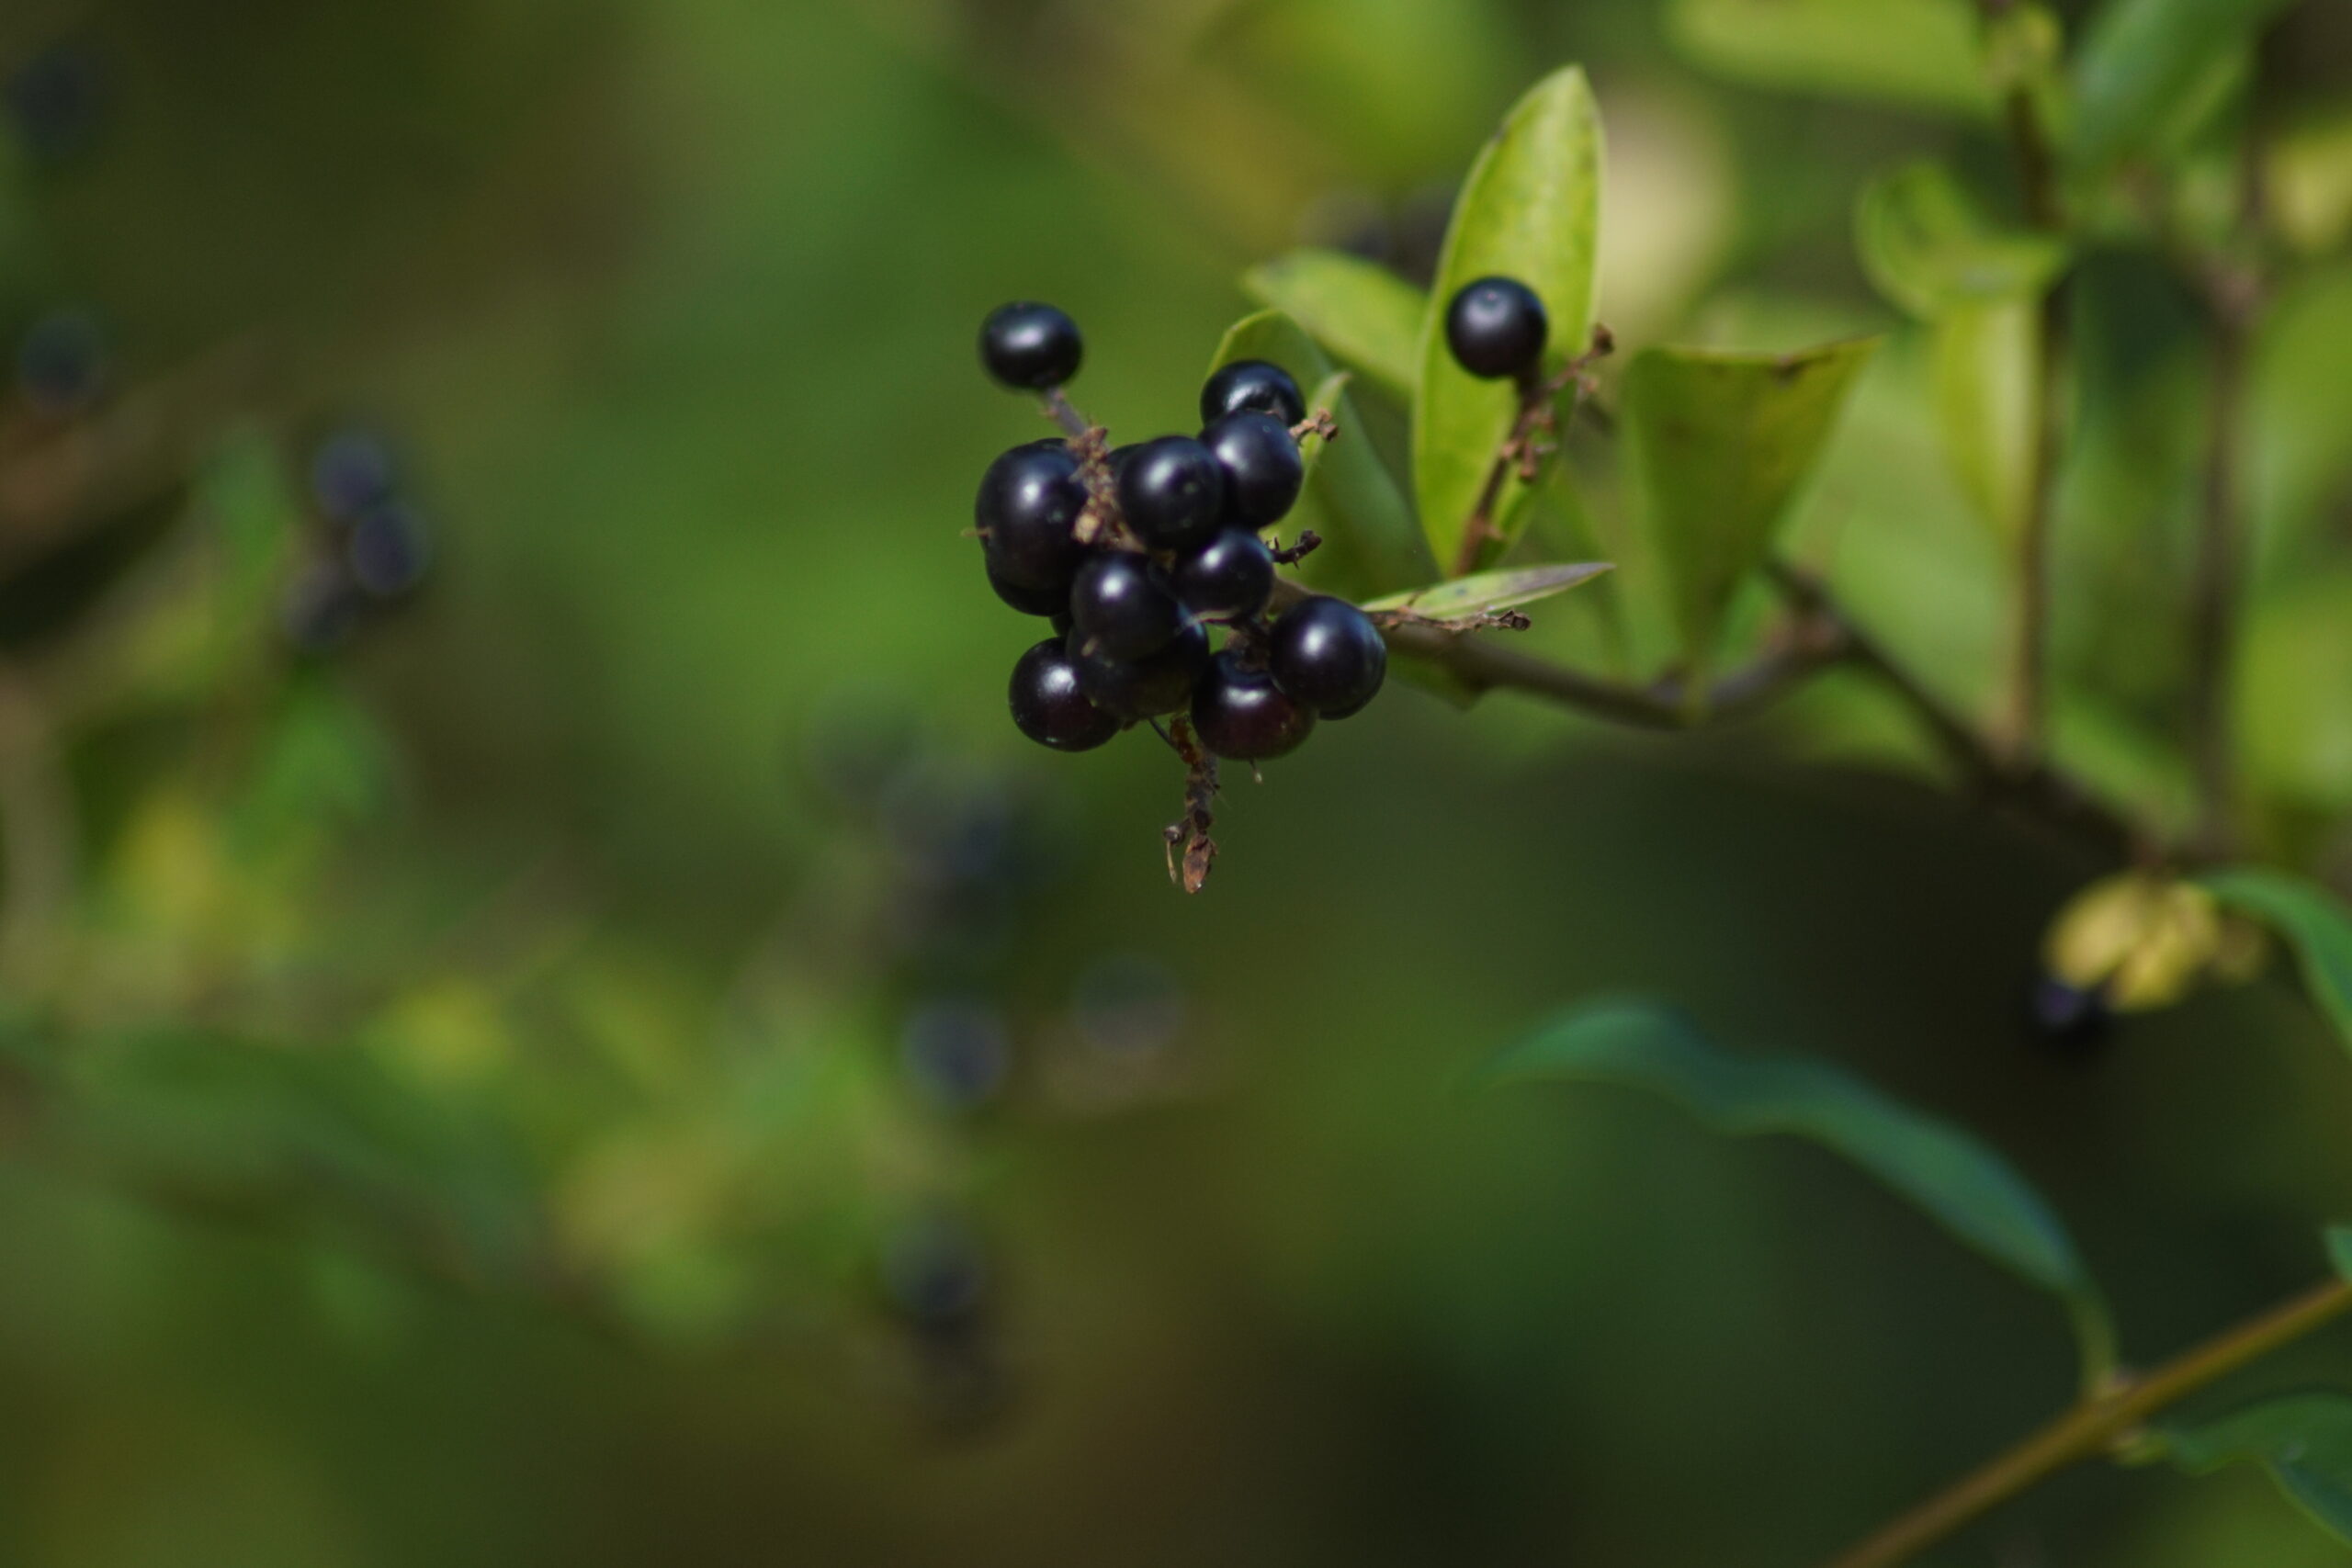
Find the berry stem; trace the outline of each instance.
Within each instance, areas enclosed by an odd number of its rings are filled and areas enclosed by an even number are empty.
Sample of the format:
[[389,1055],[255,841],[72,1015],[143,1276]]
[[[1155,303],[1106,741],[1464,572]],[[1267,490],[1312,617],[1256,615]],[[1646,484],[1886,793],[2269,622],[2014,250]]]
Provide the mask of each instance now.
[[1516,474],[1522,484],[1532,485],[1556,446],[1544,437],[1556,435],[1560,422],[1554,403],[1558,393],[1573,389],[1571,414],[1590,390],[1587,374],[1590,366],[1614,350],[1613,336],[1606,326],[1595,322],[1589,348],[1548,379],[1531,375],[1519,383],[1520,405],[1515,421],[1498,449],[1477,499],[1464,524],[1459,547],[1449,576],[1458,578],[1475,572],[1487,545],[1502,538],[1495,518],[1507,482]]
[[2352,1281],[2336,1280],[2321,1284],[2207,1341],[2146,1375],[2119,1377],[2082,1399],[2026,1438],[1825,1564],[1825,1568],[1896,1568],[2008,1500],[2063,1470],[2115,1450],[2132,1439],[2149,1418],[2211,1383],[2352,1311]]

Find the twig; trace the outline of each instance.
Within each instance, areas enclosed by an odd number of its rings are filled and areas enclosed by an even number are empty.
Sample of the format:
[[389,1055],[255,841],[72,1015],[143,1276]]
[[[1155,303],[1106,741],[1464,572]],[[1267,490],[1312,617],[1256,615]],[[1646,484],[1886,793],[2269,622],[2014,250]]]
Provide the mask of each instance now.
[[1272,549],[1271,553],[1275,564],[1283,566],[1295,565],[1313,553],[1325,541],[1310,528],[1302,530],[1294,545],[1286,548],[1277,547]]
[[1515,475],[1525,484],[1532,484],[1555,448],[1559,422],[1553,401],[1560,392],[1573,389],[1579,403],[1589,390],[1587,375],[1592,364],[1614,351],[1613,336],[1605,325],[1595,323],[1589,347],[1549,378],[1531,375],[1520,383],[1520,406],[1511,428],[1500,445],[1470,514],[1464,519],[1461,539],[1450,575],[1458,578],[1473,572],[1487,544],[1501,537],[1494,518],[1508,481]]
[[2132,1439],[2149,1418],[2204,1387],[2352,1311],[2352,1281],[2330,1280],[2217,1337],[2144,1376],[2119,1381],[2082,1400],[2027,1438],[1826,1563],[1825,1568],[1896,1568],[2009,1499],[2061,1471],[2114,1450]]
[[1188,767],[1184,815],[1164,830],[1170,879],[1191,895],[1203,891],[1217,853],[1217,845],[1210,834],[1214,825],[1214,807],[1219,785],[1217,761],[1198,741],[1186,719],[1179,717],[1161,734],[1184,760]]

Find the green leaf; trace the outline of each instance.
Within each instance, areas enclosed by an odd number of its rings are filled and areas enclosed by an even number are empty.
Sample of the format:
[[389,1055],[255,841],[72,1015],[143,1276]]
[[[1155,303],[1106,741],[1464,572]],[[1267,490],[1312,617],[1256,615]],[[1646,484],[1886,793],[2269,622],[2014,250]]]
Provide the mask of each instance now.
[[[1417,498],[1430,550],[1449,575],[1462,575],[1463,531],[1516,418],[1519,398],[1510,383],[1479,380],[1458,367],[1448,347],[1443,328],[1444,305],[1465,284],[1486,276],[1510,276],[1532,288],[1546,306],[1551,329],[1545,366],[1552,370],[1586,350],[1592,330],[1601,168],[1601,127],[1583,71],[1572,66],[1542,81],[1518,104],[1472,169],[1457,201],[1420,332],[1412,447]],[[1499,555],[1517,533],[1528,489],[1514,478],[1506,483],[1491,521],[1502,537],[1479,550],[1480,562]]]
[[1435,574],[1402,491],[1374,448],[1345,380],[1309,335],[1293,319],[1277,310],[1248,316],[1227,333],[1213,361],[1212,369],[1238,359],[1263,359],[1287,369],[1304,389],[1311,389],[1310,408],[1329,408],[1340,434],[1329,442],[1310,436],[1301,446],[1311,464],[1307,486],[1286,525],[1295,532],[1312,527],[1326,543],[1299,565],[1300,579],[1319,589],[1354,599],[1427,581]]
[[2166,1432],[2166,1451],[2182,1469],[2200,1475],[2237,1462],[2260,1462],[2285,1495],[2322,1528],[2339,1540],[2352,1545],[2352,1400],[2334,1393],[2307,1393],[2273,1399],[2199,1427],[2177,1427]]
[[2352,912],[2324,888],[2290,875],[2252,868],[2237,868],[2208,874],[2200,882],[2219,901],[2268,925],[2296,951],[2311,998],[2329,1019],[2348,1049],[2352,1049]]
[[2194,97],[2199,83],[2292,0],[2111,0],[2094,18],[2077,52],[2074,74],[2074,113],[2067,152],[2082,166],[2101,167],[2143,149],[2162,135],[2173,112]]
[[1694,63],[1724,77],[1763,87],[1896,104],[1924,110],[1991,117],[1996,97],[1984,65],[1982,29],[1971,0],[1675,0],[1667,12],[1667,33],[1677,50]]
[[1811,1059],[1730,1054],[1712,1043],[1689,1020],[1671,1009],[1638,999],[1615,999],[1577,1008],[1495,1060],[1482,1076],[1490,1082],[1558,1081],[1612,1084],[1665,1095],[1723,1132],[1737,1134],[1781,1134],[1809,1139],[1849,1160],[1984,1257],[2056,1296],[2069,1308],[2082,1348],[2087,1382],[2097,1382],[2113,1364],[2112,1332],[2104,1302],[2063,1223],[2036,1191],[2000,1156],[1961,1130],[1905,1106],[1834,1066]]
[[1856,244],[1866,274],[1880,291],[1907,312],[1932,321],[1955,309],[2040,295],[2061,275],[2069,261],[2067,245],[2055,236],[2000,229],[1986,220],[1960,182],[1942,164],[1922,161],[1874,180],[1862,191],[1856,212]]
[[1612,570],[1608,562],[1546,565],[1478,574],[1385,597],[1362,606],[1369,610],[1403,610],[1438,620],[1472,617],[1532,603],[1573,588]]
[[2327,1227],[2323,1234],[2331,1266],[2340,1278],[2352,1281],[2352,1226],[2338,1226]]
[[1724,616],[1739,587],[1763,562],[1826,444],[1850,385],[1879,343],[1865,338],[1780,355],[1654,348],[1637,356],[1624,378],[1621,405],[1634,467],[1647,502],[1646,518],[1664,566],[1690,674],[1702,675],[1712,659]]
[[1420,335],[1428,302],[1424,292],[1385,268],[1344,253],[1306,248],[1251,269],[1243,278],[1243,288],[1252,298],[1292,317],[1335,359],[1400,405],[1410,404],[1416,384]]
[[2033,504],[2034,462],[2041,390],[2038,368],[2041,327],[2039,303],[2030,298],[1951,308],[1934,327],[1935,407],[1945,454],[1964,495],[1979,516],[2004,540],[2020,536]]

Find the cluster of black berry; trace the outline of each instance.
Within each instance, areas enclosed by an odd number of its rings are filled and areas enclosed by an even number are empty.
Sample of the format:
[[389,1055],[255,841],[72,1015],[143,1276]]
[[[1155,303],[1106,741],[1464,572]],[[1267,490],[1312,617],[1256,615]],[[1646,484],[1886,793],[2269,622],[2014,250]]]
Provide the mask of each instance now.
[[423,513],[407,492],[399,460],[384,438],[363,427],[348,427],[330,434],[312,451],[308,478],[311,513],[322,525],[313,553],[288,586],[280,615],[288,637],[302,652],[322,653],[343,642],[367,614],[407,599],[421,586],[432,561],[431,539]]
[[1070,411],[1060,390],[1079,371],[1083,344],[1071,318],[1048,305],[1011,304],[991,313],[981,331],[980,354],[988,373],[1007,388],[1045,395],[1069,435],[1015,447],[993,462],[980,484],[975,515],[991,586],[1016,611],[1053,619],[1056,633],[1022,655],[1011,681],[1013,722],[1031,739],[1058,750],[1090,750],[1135,724],[1186,713],[1201,746],[1215,756],[1254,762],[1295,750],[1321,718],[1344,718],[1368,705],[1385,679],[1386,648],[1374,623],[1353,604],[1330,597],[1304,597],[1269,620],[1278,563],[1297,558],[1300,550],[1278,552],[1261,536],[1291,513],[1306,479],[1299,440],[1309,421],[1300,388],[1287,372],[1264,361],[1234,362],[1215,373],[1201,394],[1202,430],[1115,448]]

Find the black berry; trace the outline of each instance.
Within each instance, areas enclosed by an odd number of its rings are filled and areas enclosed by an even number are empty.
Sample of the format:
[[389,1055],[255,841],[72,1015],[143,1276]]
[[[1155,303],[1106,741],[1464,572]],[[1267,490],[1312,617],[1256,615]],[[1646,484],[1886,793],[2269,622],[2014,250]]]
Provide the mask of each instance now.
[[2102,1044],[2112,1028],[2113,1015],[2100,989],[2076,987],[2048,975],[2035,980],[2028,998],[2027,1022],[2031,1034],[2040,1043],[2063,1055],[2086,1055]]
[[1037,589],[1009,581],[990,568],[987,574],[991,588],[1006,604],[1024,615],[1059,618],[1066,616],[1069,604],[1069,592],[1067,587]]
[[1448,344],[1456,361],[1473,376],[1488,379],[1517,378],[1535,372],[1548,338],[1548,318],[1541,299],[1526,285],[1508,277],[1486,277],[1464,286],[1449,305],[1446,322]]
[[1203,389],[1200,416],[1204,426],[1237,412],[1253,412],[1267,415],[1293,426],[1306,418],[1305,399],[1295,378],[1280,367],[1262,360],[1240,360],[1216,370]]
[[1088,501],[1077,456],[1064,441],[1053,440],[1026,445],[1001,455],[984,474],[975,503],[975,518],[992,573],[1006,581],[1036,589],[1066,588],[1086,553],[1074,536],[1074,527]]
[[1270,663],[1273,680],[1290,695],[1325,718],[1342,718],[1361,710],[1380,690],[1386,670],[1386,647],[1377,628],[1363,611],[1340,599],[1320,596],[1300,602],[1283,614],[1272,628]]
[[974,998],[937,999],[915,1010],[906,1020],[900,1035],[900,1058],[907,1076],[917,1091],[941,1110],[965,1111],[982,1104],[995,1093],[1006,1076],[1011,1052],[1010,1033],[1002,1015],[990,1005]]
[[1224,473],[1216,457],[1204,443],[1185,436],[1167,436],[1145,444],[1129,460],[1117,479],[1117,496],[1125,521],[1148,544],[1157,548],[1182,549],[1204,540],[1222,521],[1226,500]]
[[311,456],[310,473],[311,497],[319,511],[331,521],[347,525],[393,499],[399,484],[399,463],[389,444],[373,431],[353,427],[340,430],[321,442]]
[[1306,478],[1300,448],[1286,424],[1269,415],[1246,411],[1221,417],[1203,431],[1202,438],[1223,471],[1228,517],[1259,528],[1281,521],[1295,504]]
[[371,510],[353,525],[345,545],[345,556],[354,582],[366,593],[376,599],[397,599],[413,591],[422,581],[431,563],[430,538],[422,516],[413,508],[394,502]]
[[1175,638],[1185,624],[1184,611],[1157,569],[1144,557],[1125,551],[1105,551],[1084,563],[1072,584],[1069,606],[1076,633],[1086,639],[1091,649],[1114,660],[1142,660],[1160,650]]
[[1275,583],[1275,569],[1271,550],[1257,535],[1246,528],[1229,527],[1221,530],[1193,554],[1178,562],[1172,579],[1184,607],[1196,617],[1247,618],[1264,607]]
[[1077,673],[1059,639],[1050,638],[1034,645],[1016,664],[1010,684],[1009,698],[1012,718],[1023,734],[1041,744],[1058,750],[1081,752],[1104,744],[1119,732],[1120,720],[1092,705],[1080,687]]
[[1075,378],[1082,361],[1083,344],[1078,327],[1069,315],[1050,305],[1023,302],[1001,305],[986,319],[980,336],[980,356],[989,375],[1008,389],[1045,393]]
[[1316,725],[1316,714],[1281,691],[1265,671],[1245,668],[1232,651],[1218,654],[1195,685],[1192,708],[1193,724],[1204,746],[1219,757],[1238,761],[1268,760],[1287,754],[1302,743]]
[[1184,709],[1190,701],[1195,680],[1212,657],[1206,632],[1198,623],[1186,626],[1168,646],[1139,660],[1119,660],[1088,649],[1085,633],[1071,632],[1065,649],[1076,669],[1080,688],[1094,705],[1124,721],[1136,721]]

